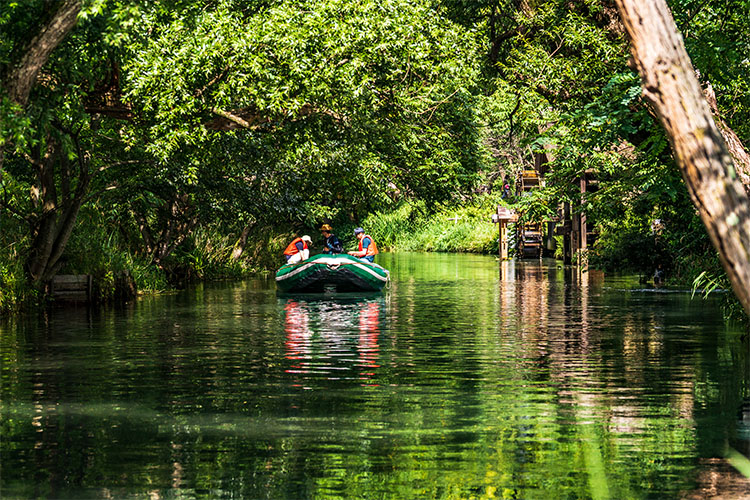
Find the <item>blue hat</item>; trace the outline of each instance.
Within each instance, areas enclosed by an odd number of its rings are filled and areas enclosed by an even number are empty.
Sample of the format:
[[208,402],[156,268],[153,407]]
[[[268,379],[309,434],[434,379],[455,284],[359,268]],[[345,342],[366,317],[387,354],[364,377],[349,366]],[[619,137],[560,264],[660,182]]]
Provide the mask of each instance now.
[[360,227],[354,229],[354,235],[361,234],[359,233],[364,233],[364,229]]

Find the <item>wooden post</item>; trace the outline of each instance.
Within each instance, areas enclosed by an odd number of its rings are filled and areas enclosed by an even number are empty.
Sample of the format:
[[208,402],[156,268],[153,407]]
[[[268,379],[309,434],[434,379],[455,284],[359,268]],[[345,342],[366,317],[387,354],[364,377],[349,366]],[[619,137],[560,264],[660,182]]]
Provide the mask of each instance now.
[[[571,243],[572,225],[570,210],[570,206],[569,202],[564,202],[563,207],[563,220],[564,234],[563,238],[564,252],[564,265],[572,265],[572,247]],[[568,231],[567,225],[570,220],[571,226],[570,231]]]
[[[588,267],[587,250],[587,234],[588,232],[586,215],[582,210],[579,215],[580,220],[579,229],[579,240],[578,263],[580,272],[586,272]],[[580,179],[581,205],[583,203],[587,189],[587,185],[586,174],[584,173]]]
[[499,231],[500,235],[499,246],[500,259],[504,260],[508,259],[508,253],[507,230],[507,220],[499,220]]
[[555,231],[556,221],[547,221],[546,226],[546,230],[544,236],[544,248],[545,252],[548,257],[553,257],[555,253],[556,247],[556,241],[554,238]]
[[577,266],[581,263],[579,262],[580,240],[580,232],[581,222],[580,213],[573,215],[573,232],[571,233],[572,249],[572,257],[575,261]]
[[508,236],[507,226],[509,222],[513,222],[518,220],[518,216],[506,207],[498,206],[497,213],[492,215],[492,223],[498,223],[499,228],[498,239],[498,257],[502,260],[508,260],[508,247],[507,234]]

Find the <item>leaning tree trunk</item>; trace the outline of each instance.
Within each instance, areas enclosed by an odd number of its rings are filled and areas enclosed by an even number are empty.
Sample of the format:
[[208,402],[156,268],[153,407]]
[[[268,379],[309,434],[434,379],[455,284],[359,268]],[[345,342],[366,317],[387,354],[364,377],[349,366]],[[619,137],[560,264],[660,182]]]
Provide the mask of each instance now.
[[[82,7],[81,0],[65,0],[54,4],[58,8],[46,24],[40,26],[39,30],[29,43],[24,49],[20,60],[6,71],[0,84],[11,100],[22,107],[26,106],[31,90],[36,82],[37,76],[55,48],[61,43],[74,27]],[[0,144],[0,170],[2,170],[5,146]]]
[[641,75],[644,95],[653,105],[666,131],[691,196],[732,284],[733,290],[750,316],[750,201],[737,174],[727,147],[713,119],[707,102],[703,95],[690,60],[665,0],[616,0],[621,17],[631,41],[634,61]]
[[5,84],[8,95],[13,101],[23,106],[27,103],[30,92],[36,81],[37,75],[53,51],[69,33],[75,25],[81,9],[81,0],[65,0],[57,4],[57,10],[47,23],[40,27],[38,32],[27,46],[19,62],[9,72]]

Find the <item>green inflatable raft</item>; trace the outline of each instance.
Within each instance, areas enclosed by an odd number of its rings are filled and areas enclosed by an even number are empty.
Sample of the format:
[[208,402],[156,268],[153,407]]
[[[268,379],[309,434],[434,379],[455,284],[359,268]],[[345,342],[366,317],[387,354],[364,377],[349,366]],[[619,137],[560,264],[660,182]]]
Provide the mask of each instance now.
[[277,272],[275,279],[279,290],[283,292],[291,292],[318,293],[334,291],[339,292],[380,291],[389,279],[389,271],[377,264],[364,261],[358,258],[343,254],[318,254],[300,263],[283,265]]

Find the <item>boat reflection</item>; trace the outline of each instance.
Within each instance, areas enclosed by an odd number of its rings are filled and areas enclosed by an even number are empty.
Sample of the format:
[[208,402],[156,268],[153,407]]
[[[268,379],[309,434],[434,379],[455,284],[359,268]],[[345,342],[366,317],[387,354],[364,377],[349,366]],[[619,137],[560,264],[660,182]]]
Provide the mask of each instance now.
[[286,342],[286,358],[295,360],[304,359],[306,347],[311,334],[309,326],[310,319],[307,307],[294,300],[289,300],[284,308],[285,312],[285,331],[287,335]]
[[[371,382],[379,365],[378,359],[380,354],[379,339],[385,315],[385,302],[381,294],[372,297],[342,298],[320,298],[290,297],[279,300],[284,314],[285,346],[285,357],[289,362],[285,372],[300,375],[300,379],[309,379],[323,377],[328,380],[355,379]],[[298,380],[299,385],[303,385],[302,380]]]
[[381,314],[380,303],[376,302],[370,302],[362,307],[359,313],[359,335],[358,350],[361,369],[360,375],[364,378],[376,375],[372,370],[378,367],[377,360],[379,351],[378,340],[380,332],[380,316]]

